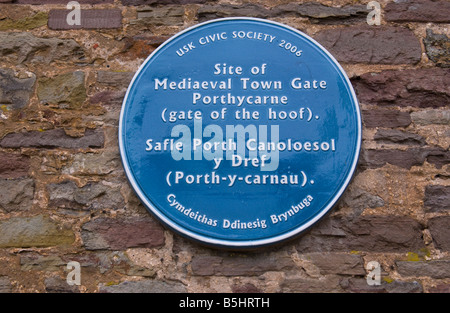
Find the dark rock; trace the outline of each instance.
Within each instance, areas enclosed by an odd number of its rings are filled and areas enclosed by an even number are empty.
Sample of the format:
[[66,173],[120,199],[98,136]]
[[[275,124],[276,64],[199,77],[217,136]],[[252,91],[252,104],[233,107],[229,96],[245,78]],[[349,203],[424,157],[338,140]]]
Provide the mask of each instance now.
[[372,109],[370,110],[362,110],[362,119],[365,126],[369,128],[380,127],[389,127],[393,128],[398,127],[405,127],[411,124],[411,117],[409,113],[396,110],[378,109]]
[[28,103],[29,99],[33,92],[33,87],[37,77],[33,74],[28,78],[17,78],[15,75],[13,70],[9,69],[4,69],[0,68],[0,105],[5,105],[14,109],[19,109],[25,107]]
[[26,156],[14,153],[8,153],[0,152],[0,179],[12,179],[19,178],[27,176],[30,168],[30,158]]
[[421,46],[419,41],[412,31],[402,27],[380,26],[376,27],[366,26],[339,28],[322,31],[315,35],[314,39],[328,49],[338,61],[345,63],[395,64],[415,64],[419,62],[421,58]]
[[415,145],[424,146],[426,143],[425,138],[419,135],[399,130],[391,129],[379,129],[374,136],[374,140],[381,143],[391,143],[409,145]]
[[15,133],[8,134],[0,140],[0,147],[7,148],[21,148],[25,147],[34,148],[46,148],[50,149],[57,148],[66,148],[70,149],[87,148],[99,148],[103,147],[105,138],[102,129],[87,129],[83,137],[71,137],[67,135],[63,129],[54,129],[41,132],[39,131],[35,131]]
[[424,206],[431,212],[436,212],[448,210],[450,209],[450,186],[430,185],[425,188]]
[[405,0],[403,1],[396,1],[387,3],[384,9],[384,18],[389,22],[424,22],[429,23],[433,22],[438,23],[450,23],[450,15],[447,13],[450,12],[450,2],[445,0]]
[[353,79],[352,82],[358,97],[358,99],[361,103],[377,105],[387,105],[421,107],[434,107],[432,108],[445,107],[450,101],[450,69],[434,68],[428,68],[426,69],[398,70],[389,70],[378,73],[369,73],[361,75],[358,79]]
[[428,225],[434,244],[436,248],[445,251],[450,251],[450,216],[439,216],[433,218],[429,220]]

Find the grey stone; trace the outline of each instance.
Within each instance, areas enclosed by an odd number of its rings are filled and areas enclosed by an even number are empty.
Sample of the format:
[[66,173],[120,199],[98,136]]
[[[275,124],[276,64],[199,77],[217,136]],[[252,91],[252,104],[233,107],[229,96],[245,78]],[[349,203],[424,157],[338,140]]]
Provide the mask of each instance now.
[[19,109],[25,107],[28,103],[33,91],[33,87],[36,80],[36,76],[32,73],[30,78],[19,78],[15,75],[13,70],[9,69],[4,69],[0,68],[0,105],[5,105],[13,109]]
[[49,195],[49,207],[56,207],[66,209],[81,209],[85,210],[110,209],[116,209],[123,205],[123,199],[120,194],[119,187],[111,187],[101,183],[90,183],[80,188],[73,181],[63,181],[65,182],[54,184],[49,184],[47,188]]
[[415,281],[402,281],[396,280],[388,283],[382,279],[379,285],[369,285],[365,278],[346,278],[341,281],[341,285],[345,291],[355,293],[423,293],[423,288],[419,282]]
[[2,191],[0,194],[0,208],[6,212],[21,211],[26,211],[30,209],[33,203],[35,185],[33,180],[25,178],[26,179],[14,179],[10,180],[0,179],[0,190]]
[[437,279],[441,279],[450,278],[450,260],[433,260],[429,261],[397,261],[396,264],[398,273],[403,276],[411,276],[415,277],[428,276]]
[[137,15],[138,19],[130,22],[133,24],[139,23],[140,24],[149,24],[157,26],[164,26],[162,25],[171,26],[179,26],[183,25],[184,21],[184,15],[185,11],[183,6],[169,5],[164,6],[138,8]]
[[409,145],[415,145],[424,146],[426,143],[425,138],[421,136],[416,134],[394,129],[379,129],[374,136],[374,140],[380,143],[391,143]]
[[106,286],[102,284],[99,288],[99,292],[104,293],[183,293],[187,292],[186,287],[181,283],[169,282],[153,280],[142,280],[138,281],[127,281],[114,285]]
[[434,185],[426,186],[425,191],[424,202],[424,206],[428,211],[433,212],[445,211],[450,209],[450,186]]
[[77,285],[69,285],[66,280],[58,276],[50,276],[52,277],[48,277],[44,280],[45,290],[48,293],[80,293],[79,289]]
[[411,112],[410,116],[412,120],[415,124],[424,125],[436,124],[441,125],[450,125],[450,110],[429,109],[431,110],[426,110]]
[[85,55],[83,50],[79,44],[72,39],[46,38],[41,38],[33,36],[31,33],[25,32],[15,33],[17,32],[0,32],[0,56],[5,60],[11,59],[14,63],[23,63],[25,62],[49,64],[54,61],[81,63],[85,63]]
[[435,34],[431,29],[427,29],[426,34],[426,38],[423,40],[428,58],[438,66],[443,67],[450,67],[450,39],[444,34]]
[[365,275],[364,262],[360,255],[341,253],[319,253],[309,253],[301,257],[311,262],[320,269],[320,273],[323,275],[331,274],[352,275]]
[[73,243],[75,239],[74,233],[69,229],[67,229],[61,225],[56,223],[49,218],[43,215],[38,215],[31,217],[15,217],[0,221],[0,248],[19,247],[25,248],[30,247],[49,247],[61,245],[69,245]]
[[12,285],[10,279],[6,276],[0,276],[0,293],[11,293],[12,291]]
[[428,227],[430,231],[434,244],[436,248],[445,251],[450,251],[450,216],[438,216],[430,219],[428,223]]

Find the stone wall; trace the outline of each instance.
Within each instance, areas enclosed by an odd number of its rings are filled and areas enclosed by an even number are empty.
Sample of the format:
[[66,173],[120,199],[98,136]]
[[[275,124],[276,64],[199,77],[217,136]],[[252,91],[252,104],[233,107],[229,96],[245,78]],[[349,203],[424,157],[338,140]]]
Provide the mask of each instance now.
[[[65,21],[67,0],[0,0],[0,292],[326,292],[450,292],[450,27],[450,2],[446,0],[379,1],[382,9],[381,25],[369,26],[366,21],[368,1],[336,0],[288,1],[284,0],[79,0],[82,10],[82,26],[69,26]],[[245,252],[221,251],[204,247],[180,237],[157,223],[139,202],[127,183],[118,152],[117,129],[122,99],[133,74],[148,55],[170,36],[198,22],[228,16],[249,16],[269,19],[290,25],[308,34],[327,48],[341,63],[351,79],[359,99],[364,123],[362,152],[356,176],[338,206],[308,233],[280,246]],[[81,264],[81,286],[66,284],[67,265],[71,260]],[[367,265],[371,260],[381,264],[381,285],[367,285]]]

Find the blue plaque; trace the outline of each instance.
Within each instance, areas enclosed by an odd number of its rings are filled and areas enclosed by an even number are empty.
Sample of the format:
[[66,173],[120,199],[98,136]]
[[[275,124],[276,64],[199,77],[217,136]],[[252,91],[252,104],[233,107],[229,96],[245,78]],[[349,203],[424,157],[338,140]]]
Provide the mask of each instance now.
[[124,168],[132,187],[146,208],[167,227],[194,240],[211,245],[232,248],[245,248],[262,246],[286,240],[311,227],[334,206],[350,182],[358,160],[361,141],[361,120],[358,102],[348,78],[339,64],[319,43],[295,29],[272,21],[250,18],[228,18],[206,22],[187,29],[171,38],[152,53],[137,72],[128,89],[121,112],[119,130],[119,145]]

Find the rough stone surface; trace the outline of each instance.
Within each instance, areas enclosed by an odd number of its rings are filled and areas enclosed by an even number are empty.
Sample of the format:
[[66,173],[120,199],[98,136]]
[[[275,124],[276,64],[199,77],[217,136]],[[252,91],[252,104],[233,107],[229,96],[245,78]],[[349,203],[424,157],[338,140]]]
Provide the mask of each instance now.
[[30,158],[26,156],[14,153],[8,153],[0,152],[0,179],[13,179],[23,177],[28,175],[30,167]]
[[432,29],[427,29],[427,37],[423,40],[428,58],[438,66],[443,67],[450,67],[450,39],[447,35],[443,34],[435,34]]
[[12,291],[12,285],[9,278],[5,276],[0,276],[0,293],[11,293]]
[[[320,32],[313,37],[333,54],[338,61],[348,63],[364,63],[387,64],[415,64],[419,62],[421,57],[421,50],[420,43],[417,38],[410,30],[400,27],[379,27],[375,28],[371,27],[351,27],[347,28],[339,28]],[[397,43],[401,41],[401,46]]]
[[164,234],[162,227],[150,217],[135,217],[126,219],[101,218],[95,219],[83,225],[81,235],[84,245],[87,250],[121,250],[129,248],[138,247],[148,248],[157,247],[163,245],[165,241]]
[[0,106],[6,105],[14,109],[19,109],[24,107],[27,105],[31,95],[33,91],[33,87],[36,80],[36,76],[32,73],[29,78],[19,78],[15,77],[13,70],[9,69],[4,69],[0,68]]
[[170,5],[159,7],[146,7],[138,9],[137,20],[135,23],[146,24],[151,23],[158,26],[167,25],[183,25],[184,8],[180,6]]
[[420,249],[424,246],[421,236],[422,227],[418,222],[408,217],[396,216],[362,216],[352,220],[348,220],[335,218],[322,221],[319,226],[314,228],[307,234],[299,239],[297,245],[298,251],[302,252],[345,251],[349,252],[353,250],[362,251],[385,252],[391,252],[412,251]]
[[81,148],[99,148],[103,147],[104,141],[104,135],[101,129],[95,130],[87,129],[83,137],[71,137],[67,135],[63,129],[52,129],[54,130],[41,131],[34,131],[8,134],[0,140],[0,147],[7,148],[20,148],[24,147],[49,149],[61,147],[62,148],[76,149]]
[[409,145],[417,145],[422,146],[426,144],[425,140],[422,136],[404,131],[391,129],[379,129],[374,136],[374,140],[381,143],[391,143]]
[[109,208],[117,209],[122,203],[120,193],[117,187],[113,188],[101,183],[89,183],[79,189],[73,181],[66,181],[58,184],[49,184],[47,188],[49,195],[49,206],[65,209],[72,209],[93,210]]
[[55,105],[64,108],[76,108],[81,106],[86,99],[85,78],[84,72],[80,71],[75,71],[67,74],[59,75],[53,78],[48,78],[40,79],[38,83],[37,93],[40,103],[47,105]]
[[33,179],[12,179],[10,180],[0,179],[0,190],[3,190],[0,194],[0,209],[6,212],[19,211],[26,211],[30,209],[33,203],[34,191],[35,188]]
[[100,286],[100,292],[103,293],[182,293],[186,292],[186,288],[183,284],[174,282],[168,282],[153,280],[143,280],[139,281],[126,281],[116,285],[104,286]]
[[424,207],[428,209],[429,211],[434,212],[442,211],[450,209],[450,186],[434,185],[430,185],[425,187]]
[[450,110],[435,110],[431,109],[433,110],[427,110],[412,112],[411,114],[411,118],[414,123],[422,125],[438,124],[443,125],[450,125]]
[[293,268],[294,264],[290,258],[286,256],[276,258],[270,255],[235,257],[223,256],[225,257],[200,255],[194,257],[191,264],[194,275],[199,275],[203,276],[208,275],[234,276],[239,275],[259,275],[268,271],[276,271]]
[[441,216],[430,219],[428,226],[433,239],[434,245],[435,243],[436,248],[445,251],[450,251],[450,216]]
[[23,248],[36,247],[49,247],[61,245],[69,245],[73,243],[75,239],[74,233],[70,230],[55,222],[46,216],[42,215],[36,215],[38,216],[26,217],[15,217],[4,220],[0,220],[0,248],[19,247]]
[[69,62],[84,62],[85,55],[83,50],[79,44],[72,39],[46,38],[42,38],[36,37],[29,33],[24,32],[20,33],[0,32],[0,41],[2,44],[0,47],[0,57],[7,59],[11,59],[14,63],[22,63],[26,62],[35,63],[41,63],[48,64],[54,61]]
[[433,278],[450,278],[450,260],[435,260],[431,261],[397,261],[396,263],[398,272],[404,276],[416,276],[414,277],[423,276],[429,276]]
[[378,73],[368,73],[361,75],[359,79],[353,79],[353,83],[360,102],[367,104],[382,105],[396,105],[402,107],[431,107],[435,108],[440,107],[446,107],[450,100],[450,69],[428,68],[429,69],[406,70],[389,70]]
[[422,285],[416,281],[396,281],[390,282],[382,281],[380,285],[368,285],[365,278],[349,278],[351,279],[341,281],[341,285],[344,290],[349,292],[364,293],[422,293],[423,289]]
[[443,0],[408,0],[404,1],[395,1],[387,3],[384,9],[385,13],[385,18],[387,21],[400,22],[425,22],[448,23],[450,22],[450,18],[448,14],[450,7],[450,2]]
[[395,110],[379,109],[373,109],[369,110],[362,110],[362,119],[365,126],[369,128],[380,127],[405,127],[411,124],[411,117],[409,113]]

